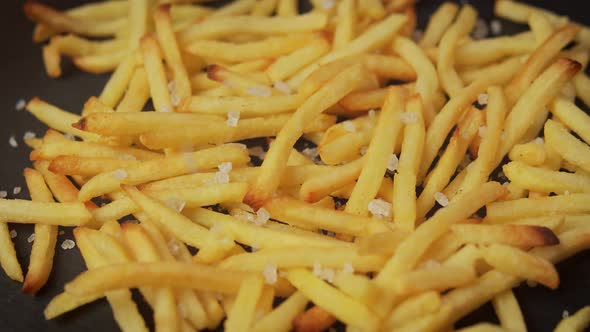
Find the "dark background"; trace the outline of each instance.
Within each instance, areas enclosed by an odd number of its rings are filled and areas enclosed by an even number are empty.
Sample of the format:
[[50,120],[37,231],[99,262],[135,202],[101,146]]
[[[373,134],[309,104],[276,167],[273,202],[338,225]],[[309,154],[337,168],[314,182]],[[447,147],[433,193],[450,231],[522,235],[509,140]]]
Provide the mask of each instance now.
[[[29,149],[23,144],[22,137],[27,130],[42,136],[46,128],[25,111],[15,111],[15,103],[21,98],[28,100],[36,95],[70,112],[80,112],[83,104],[90,96],[98,95],[109,75],[95,76],[77,71],[68,64],[64,64],[64,76],[56,80],[46,77],[42,63],[40,46],[33,44],[31,39],[33,24],[26,20],[22,12],[23,1],[3,1],[0,16],[0,106],[0,190],[8,190],[10,198],[29,198],[21,170],[29,165],[28,156]],[[52,297],[62,291],[63,285],[85,269],[84,264],[77,249],[64,251],[59,245],[66,239],[73,239],[71,231],[64,228],[65,234],[59,235],[52,274],[46,286],[34,297],[20,293],[21,284],[11,281],[0,271],[0,331],[110,331],[118,329],[106,300],[98,301],[54,320],[46,321],[43,317],[43,309]],[[580,254],[558,265],[562,284],[557,291],[551,291],[541,286],[532,288],[524,284],[514,290],[521,305],[529,331],[552,331],[566,309],[570,314],[590,303],[590,252]],[[590,24],[586,5],[580,0],[553,0],[533,1],[529,2],[569,16],[574,20]],[[26,273],[31,245],[25,240],[33,231],[33,227],[26,225],[10,225],[9,229],[14,229],[19,233],[15,240],[19,260]],[[460,326],[482,321],[498,322],[489,303],[462,320]],[[419,21],[422,28],[432,12],[442,1],[421,0],[418,5]],[[481,16],[488,21],[492,18],[492,0],[469,1],[477,7]],[[61,0],[43,1],[59,8],[67,8],[89,1]],[[503,21],[503,32],[513,33],[524,27]],[[14,149],[7,143],[11,134],[16,137],[20,147]],[[11,195],[14,186],[21,186],[24,190],[18,195]],[[151,318],[146,317],[146,321],[150,322]]]

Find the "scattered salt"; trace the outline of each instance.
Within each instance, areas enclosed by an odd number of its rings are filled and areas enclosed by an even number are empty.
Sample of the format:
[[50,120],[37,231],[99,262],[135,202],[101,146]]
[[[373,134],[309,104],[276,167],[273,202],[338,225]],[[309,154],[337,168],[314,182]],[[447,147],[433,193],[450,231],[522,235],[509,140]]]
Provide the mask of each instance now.
[[564,318],[564,319],[569,317],[569,312],[568,310],[564,310],[562,313],[562,318]]
[[177,93],[176,88],[176,82],[173,80],[168,83],[168,90],[169,92],[172,105],[176,107],[177,106],[179,105],[181,101],[180,98]]
[[571,194],[569,190],[565,190],[564,195],[570,195]]
[[22,189],[21,187],[17,186],[13,188],[13,195],[17,195],[21,193]]
[[487,130],[487,126],[483,125],[479,127],[478,132],[479,137],[484,138]]
[[391,154],[388,161],[387,168],[388,171],[393,172],[397,170],[398,165],[399,161],[398,157],[394,154]]
[[232,169],[232,162],[222,162],[222,163],[218,165],[219,172],[220,171],[225,173],[229,173]]
[[34,132],[28,131],[23,135],[23,139],[24,141],[35,138],[36,136],[36,134]]
[[179,244],[178,243],[175,239],[172,239],[168,241],[167,245],[170,252],[174,255],[175,255],[179,252],[180,248]]
[[18,147],[18,144],[16,140],[14,135],[11,135],[8,142],[9,142],[9,145],[14,148]]
[[285,94],[292,94],[292,91],[288,84],[283,81],[276,81],[273,86],[275,89]]
[[322,0],[321,4],[323,9],[325,10],[329,10],[333,8],[335,5],[335,0]]
[[73,134],[69,133],[64,133],[64,137],[68,139],[73,141],[75,140],[75,136]]
[[446,207],[449,203],[449,202],[448,198],[444,194],[440,192],[436,192],[435,194],[434,192],[434,198],[437,203],[444,207]]
[[535,144],[543,146],[544,144],[545,143],[543,138],[539,137],[535,138],[532,142]]
[[351,121],[345,121],[341,123],[343,127],[347,132],[353,133],[356,132],[356,129],[354,125]]
[[215,183],[220,184],[225,184],[229,183],[230,177],[229,179],[229,174],[224,172],[223,172],[220,171],[215,173]]
[[278,278],[277,271],[277,267],[276,265],[271,263],[266,266],[263,271],[263,276],[267,284],[272,285],[276,284]]
[[481,104],[479,105],[484,106],[488,104],[488,95],[485,93],[481,93],[483,94],[479,94],[477,100],[478,104]]
[[375,217],[382,218],[387,218],[391,216],[392,210],[392,205],[389,203],[381,199],[373,199],[368,205],[368,209],[371,214]]
[[261,85],[256,85],[258,86],[247,87],[245,90],[246,93],[252,96],[257,97],[269,97],[272,95],[272,91],[269,87]]
[[20,111],[24,110],[26,106],[26,101],[22,98],[18,100],[15,105],[15,109],[18,111]]
[[61,245],[61,248],[65,250],[73,249],[75,247],[75,243],[74,241],[70,239],[67,239],[63,241]]
[[478,19],[476,22],[474,29],[472,34],[475,39],[482,39],[488,36],[489,32],[489,29],[486,22],[482,19]]
[[354,273],[354,269],[353,265],[349,262],[347,262],[343,264],[343,272],[347,273],[352,274]]
[[315,159],[318,155],[318,151],[317,148],[306,148],[302,150],[302,154],[303,154],[309,158],[311,159]]
[[240,119],[240,111],[235,110],[231,110],[227,112],[227,117],[226,124],[231,127],[237,127],[239,119]]
[[266,209],[262,208],[260,208],[256,213],[256,217],[253,222],[254,222],[255,225],[260,226],[261,226],[267,223],[270,218],[270,214],[269,213]]
[[416,114],[417,113],[409,112],[401,112],[400,115],[399,115],[402,122],[407,125],[412,124],[417,122],[418,118]]
[[335,275],[335,273],[334,269],[328,268],[323,268],[320,263],[316,261],[317,262],[314,262],[312,273],[319,278],[329,282],[332,283]]
[[6,198],[8,195],[7,191],[0,191],[0,198]]
[[186,204],[186,202],[185,201],[175,197],[172,197],[166,200],[165,201],[165,205],[171,209],[175,211],[180,213],[184,208]]
[[13,239],[17,237],[17,231],[13,229],[9,232],[11,238]]
[[502,23],[498,20],[495,19],[491,21],[490,24],[491,31],[493,35],[497,35],[501,34],[502,30]]
[[113,171],[112,175],[115,179],[119,180],[123,180],[124,179],[128,176],[127,172],[123,169],[118,169],[114,171]]
[[168,113],[172,112],[172,108],[170,106],[164,105],[160,108],[160,112],[164,113]]
[[33,233],[27,238],[27,242],[30,243],[32,243],[35,239],[35,234]]

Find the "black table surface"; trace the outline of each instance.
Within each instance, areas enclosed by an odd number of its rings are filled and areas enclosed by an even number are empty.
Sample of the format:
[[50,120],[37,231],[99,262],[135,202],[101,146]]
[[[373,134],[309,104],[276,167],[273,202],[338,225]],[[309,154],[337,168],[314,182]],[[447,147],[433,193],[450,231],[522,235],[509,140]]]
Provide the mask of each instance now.
[[[32,42],[31,37],[33,26],[23,15],[22,8],[24,1],[11,0],[2,2],[0,29],[2,43],[0,53],[0,143],[0,190],[9,191],[9,198],[29,198],[22,173],[23,168],[29,166],[28,155],[29,150],[22,141],[23,134],[29,130],[41,136],[47,128],[24,111],[15,111],[15,103],[22,98],[26,100],[36,96],[72,112],[80,112],[83,104],[89,97],[98,95],[109,75],[95,76],[78,71],[69,64],[65,63],[63,77],[56,80],[47,77],[43,68],[40,47]],[[53,269],[47,285],[34,297],[20,293],[20,284],[10,280],[0,271],[0,331],[10,332],[17,331],[58,331],[62,332],[77,331],[114,331],[118,329],[106,300],[98,301],[51,321],[43,319],[43,310],[50,299],[63,290],[63,285],[86,268],[77,249],[64,251],[59,245],[66,239],[74,239],[71,230],[64,228],[65,234],[59,235]],[[530,287],[524,283],[514,291],[521,306],[529,331],[552,331],[566,309],[570,314],[590,302],[590,252],[580,254],[558,265],[561,279],[559,290],[551,291],[541,286]],[[569,16],[574,20],[590,24],[586,1],[574,0],[529,0],[529,2]],[[10,225],[19,235],[14,239],[19,260],[25,272],[28,264],[31,245],[26,239],[33,231],[33,227],[28,225]],[[497,322],[491,305],[487,304],[462,320],[459,327],[482,321]],[[419,23],[422,28],[429,16],[442,1],[421,0],[418,4]],[[479,10],[481,17],[489,21],[492,17],[492,0],[471,0],[471,4]],[[67,8],[89,1],[71,0],[46,0],[48,4],[61,8]],[[525,26],[503,22],[504,32],[516,32]],[[18,148],[12,148],[7,141],[14,134],[19,144]],[[15,186],[22,186],[22,192],[16,196],[11,193]],[[145,305],[140,305],[142,311],[149,311]],[[150,325],[151,318],[145,317]]]

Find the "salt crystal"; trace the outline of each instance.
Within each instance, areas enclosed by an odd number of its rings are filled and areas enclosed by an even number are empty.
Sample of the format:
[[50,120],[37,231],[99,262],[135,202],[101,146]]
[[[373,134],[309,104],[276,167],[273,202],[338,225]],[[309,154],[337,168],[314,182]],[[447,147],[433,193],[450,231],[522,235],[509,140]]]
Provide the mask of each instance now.
[[532,142],[532,143],[543,146],[544,144],[545,143],[543,138],[539,137],[535,138]]
[[441,265],[438,261],[430,259],[423,263],[423,268],[428,270],[431,269],[437,268],[441,266]]
[[238,143],[227,143],[227,145],[235,146],[244,150],[248,149],[246,144]]
[[306,148],[302,150],[302,153],[306,156],[311,159],[315,159],[318,155],[318,151],[317,148]]
[[256,243],[252,243],[250,246],[252,252],[256,252],[260,250],[260,246]]
[[26,106],[26,101],[22,98],[18,100],[15,105],[15,109],[18,111],[20,111],[24,110]]
[[247,87],[245,90],[246,93],[252,96],[257,97],[269,97],[272,95],[272,91],[269,87],[261,85],[256,85],[258,86]]
[[268,211],[266,209],[262,208],[260,208],[256,213],[256,217],[254,221],[254,224],[258,226],[265,225],[270,218],[270,215]]
[[401,112],[400,114],[400,118],[403,123],[407,125],[412,124],[417,122],[418,118],[416,113],[412,112]]
[[368,146],[364,146],[359,150],[361,151],[359,151],[361,155],[365,155],[368,149]]
[[399,161],[398,157],[394,154],[391,154],[388,161],[387,168],[388,171],[393,172],[397,170],[398,165]]
[[493,35],[497,35],[501,34],[502,30],[502,23],[498,20],[495,19],[491,21],[490,24],[491,31]]
[[374,119],[376,115],[376,111],[372,109],[368,111],[368,116],[370,119]]
[[320,263],[316,261],[314,261],[312,271],[313,274],[319,277],[320,276],[322,271],[322,267]]
[[569,190],[565,190],[564,195],[570,195],[571,194]]
[[113,171],[112,175],[115,179],[119,180],[123,180],[124,179],[128,176],[127,172],[123,169],[118,169],[114,171]]
[[61,232],[60,230],[58,234],[60,235],[64,235],[65,233],[65,231],[61,230]]
[[446,207],[449,203],[449,202],[448,198],[444,194],[440,192],[437,192],[434,194],[434,198],[437,203],[444,207]]
[[259,146],[256,146],[249,149],[249,154],[258,158],[262,160],[264,160],[266,153],[263,148]]
[[28,131],[23,135],[23,140],[27,140],[32,139],[36,137],[36,134],[34,132]]
[[229,173],[232,169],[232,162],[224,162],[218,165],[219,172],[220,171],[225,173]]
[[472,34],[475,39],[482,39],[488,36],[489,32],[489,29],[486,22],[482,19],[478,19],[476,22],[474,29]]
[[220,184],[225,184],[229,183],[230,177],[229,179],[229,174],[224,172],[223,172],[220,171],[215,173],[215,183]]
[[227,117],[226,124],[231,127],[237,127],[239,119],[240,119],[240,111],[235,110],[231,110],[227,112]]
[[17,231],[13,229],[9,232],[11,238],[13,239],[17,237]]
[[22,188],[18,186],[17,186],[13,188],[13,195],[17,195],[21,193]]
[[180,248],[180,247],[176,240],[175,239],[171,239],[167,244],[168,247],[170,252],[174,255],[175,255],[179,252]]
[[175,211],[180,213],[184,208],[186,204],[186,202],[185,201],[175,197],[172,197],[166,200],[165,201],[165,205],[171,209]]
[[564,319],[569,317],[569,312],[568,310],[564,310],[562,313],[562,318]]
[[422,38],[424,34],[425,33],[421,30],[417,29],[412,34],[412,40],[416,42],[419,42]]
[[35,234],[33,233],[27,238],[27,242],[30,243],[32,243],[35,239]]
[[118,157],[120,158],[118,159],[123,160],[137,160],[137,159],[134,155],[128,154],[124,154]]
[[6,198],[8,194],[7,191],[0,191],[0,198]]
[[187,168],[189,173],[198,171],[197,162],[193,153],[185,153],[182,155],[185,163],[186,168]]
[[479,105],[484,106],[488,104],[488,95],[485,93],[481,93],[483,94],[479,94],[477,100],[478,104],[481,104]]
[[351,121],[345,121],[341,123],[343,127],[347,132],[353,133],[356,132],[356,129],[354,125]]
[[18,147],[18,144],[16,140],[14,135],[11,135],[9,139],[9,145],[14,148]]
[[343,272],[351,274],[355,273],[354,272],[354,268],[352,264],[348,262],[347,262],[343,264]]
[[277,267],[276,265],[271,263],[266,266],[263,271],[263,276],[267,284],[272,285],[276,284],[278,278],[277,273]]
[[75,247],[75,243],[74,241],[70,239],[67,239],[63,241],[61,245],[61,248],[65,250],[73,249]]
[[373,199],[368,205],[368,209],[371,214],[375,217],[382,218],[386,218],[390,217],[392,212],[392,208],[391,204],[381,199]]
[[483,125],[479,127],[478,132],[479,137],[484,138],[487,130],[487,126]]
[[64,137],[70,140],[75,141],[75,136],[73,134],[69,133],[64,133]]
[[273,86],[275,89],[285,94],[291,94],[292,92],[292,91],[288,84],[283,81],[276,81]]
[[323,9],[325,10],[329,10],[333,8],[335,5],[335,0],[322,0],[321,4]]
[[171,107],[166,105],[162,105],[161,109],[160,107],[160,112],[164,113],[168,113],[172,112],[172,108]]
[[172,92],[171,94],[170,92],[170,97],[172,105],[175,107],[179,106],[181,102],[181,98],[175,93],[177,92]]

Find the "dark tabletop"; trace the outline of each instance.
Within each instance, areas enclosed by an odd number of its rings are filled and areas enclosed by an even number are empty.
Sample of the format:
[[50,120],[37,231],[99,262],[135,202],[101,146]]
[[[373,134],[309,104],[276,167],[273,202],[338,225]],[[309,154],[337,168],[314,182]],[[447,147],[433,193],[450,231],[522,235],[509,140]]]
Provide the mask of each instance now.
[[[2,44],[0,48],[0,107],[3,113],[0,117],[0,190],[9,191],[9,197],[29,198],[22,173],[23,168],[29,166],[28,155],[29,149],[25,147],[22,138],[25,132],[30,131],[42,136],[46,128],[25,111],[15,111],[15,104],[20,98],[27,99],[37,96],[66,110],[79,113],[84,102],[91,96],[99,94],[109,75],[95,76],[77,71],[68,63],[64,64],[64,74],[62,78],[54,80],[47,77],[43,69],[40,47],[31,41],[32,24],[26,20],[21,9],[23,1],[9,0],[2,2],[0,30]],[[20,284],[10,280],[0,270],[0,331],[8,332],[19,331],[58,331],[62,332],[79,331],[112,331],[117,329],[109,307],[105,300],[95,302],[57,319],[46,321],[43,317],[43,309],[51,298],[63,290],[63,285],[86,268],[77,249],[64,251],[59,245],[66,239],[73,239],[72,231],[64,229],[66,233],[59,235],[53,271],[46,286],[34,297],[20,293]],[[516,289],[515,293],[521,305],[529,331],[552,331],[566,309],[571,313],[590,303],[590,252],[580,254],[558,265],[561,279],[559,290],[551,291],[541,286],[532,288],[524,284]],[[590,24],[586,1],[577,0],[529,0],[528,2],[568,15],[575,20]],[[31,245],[26,239],[33,231],[33,227],[25,225],[9,225],[19,233],[15,240],[19,260],[25,272],[28,264]],[[498,322],[489,303],[461,321],[460,326],[482,321]],[[432,12],[442,1],[421,0],[419,4],[419,21],[422,27]],[[472,1],[480,11],[480,15],[488,21],[492,18],[492,0]],[[67,8],[89,1],[59,0],[45,1],[59,8]],[[514,32],[524,27],[503,21],[504,32]],[[11,135],[15,136],[19,144],[18,148],[12,148],[8,142]],[[11,195],[15,185],[24,188],[19,195]],[[149,311],[143,303],[142,310]],[[151,318],[146,317],[146,321],[151,324]]]

